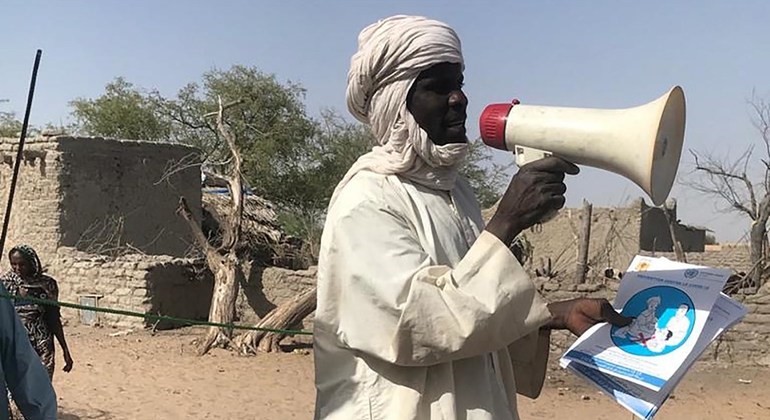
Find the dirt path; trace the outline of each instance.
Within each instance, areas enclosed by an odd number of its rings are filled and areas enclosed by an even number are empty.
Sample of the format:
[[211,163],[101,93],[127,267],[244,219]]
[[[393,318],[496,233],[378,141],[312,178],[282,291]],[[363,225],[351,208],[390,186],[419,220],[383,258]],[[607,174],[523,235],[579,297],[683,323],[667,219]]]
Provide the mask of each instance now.
[[[313,360],[310,354],[294,353],[243,358],[220,350],[202,358],[195,356],[192,341],[195,336],[192,330],[160,333],[152,337],[146,331],[111,338],[117,330],[69,327],[67,331],[76,363],[72,373],[56,372],[55,383],[60,400],[62,420],[101,419],[311,419],[314,405]],[[667,402],[657,419],[770,419],[770,369],[706,370],[701,368],[689,374],[671,401]],[[541,398],[535,401],[521,398],[520,410],[523,419],[631,419],[631,415],[608,399],[573,377],[554,369]],[[752,382],[742,384],[739,379]]]

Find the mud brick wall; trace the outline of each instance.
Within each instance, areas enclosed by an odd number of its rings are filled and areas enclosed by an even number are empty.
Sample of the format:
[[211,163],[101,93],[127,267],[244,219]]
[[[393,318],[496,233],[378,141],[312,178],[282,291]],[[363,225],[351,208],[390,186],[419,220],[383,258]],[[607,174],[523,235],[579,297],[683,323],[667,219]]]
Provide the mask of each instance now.
[[[317,267],[311,267],[306,270],[297,271],[274,267],[254,267],[247,282],[243,283],[240,289],[237,304],[237,312],[240,322],[255,323],[277,306],[315,287],[316,281]],[[298,328],[307,329],[312,329],[313,314],[310,314]]]
[[[711,246],[703,252],[695,252],[685,253],[687,262],[693,264],[717,268],[725,268],[730,269],[736,272],[747,272],[751,269],[752,265],[750,261],[750,249],[748,244],[731,244],[725,245]],[[655,256],[660,256],[672,259],[675,259],[675,253],[656,253]],[[649,252],[643,252],[644,255],[653,255]]]
[[741,296],[734,296],[747,307],[749,313],[742,322],[726,333],[721,340],[709,349],[708,355],[703,357],[712,360],[740,364],[759,364],[763,366],[770,366],[770,283],[763,286],[755,295]]
[[[136,312],[203,320],[207,318],[213,287],[210,276],[201,275],[204,270],[200,261],[163,256],[151,256],[138,254],[122,256],[116,259],[84,253],[71,248],[60,248],[58,255],[48,267],[48,273],[58,281],[61,301],[79,303],[81,297],[89,295],[99,296],[97,306]],[[156,324],[153,320],[116,314],[98,313],[98,325],[126,328],[143,328]],[[63,317],[69,322],[80,323],[81,311],[77,309],[62,308]],[[178,324],[158,323],[157,328],[179,327]]]
[[[600,270],[609,267],[624,270],[639,250],[639,236],[641,217],[639,209],[635,207],[614,209],[594,207],[592,214],[591,238],[589,248],[589,264]],[[574,272],[577,256],[579,232],[581,224],[581,209],[563,209],[554,219],[542,225],[542,229],[525,232],[525,236],[533,248],[528,267],[532,270],[544,267],[549,257],[551,259],[552,269],[564,275]]]
[[[189,228],[175,212],[180,196],[185,196],[194,215],[201,217],[200,169],[194,165],[163,178],[179,162],[196,162],[196,149],[176,144],[75,137],[42,137],[27,140],[23,155],[10,223],[6,249],[15,244],[26,243],[34,246],[44,261],[53,259],[60,246],[77,248],[82,251],[101,253],[119,246],[130,245],[146,253],[183,257],[192,241]],[[18,139],[0,139],[0,200],[7,201],[18,144]],[[4,204],[0,209],[0,218],[6,209]]]
[[[55,255],[60,236],[59,213],[59,200],[60,192],[58,176],[61,170],[60,154],[55,151],[56,143],[43,139],[29,139],[25,146],[19,173],[9,225],[5,251],[17,244],[25,243],[34,247],[42,258]],[[0,217],[4,217],[16,158],[18,140],[0,139],[0,200],[4,203],[0,207]]]

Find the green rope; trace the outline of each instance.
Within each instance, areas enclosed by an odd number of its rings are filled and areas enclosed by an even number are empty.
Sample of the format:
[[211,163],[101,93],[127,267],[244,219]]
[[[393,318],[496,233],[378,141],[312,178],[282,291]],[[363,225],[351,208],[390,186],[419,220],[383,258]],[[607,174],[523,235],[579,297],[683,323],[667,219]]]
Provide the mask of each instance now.
[[121,315],[148,319],[156,321],[169,321],[175,323],[216,327],[223,328],[269,332],[290,335],[312,335],[312,332],[300,330],[288,330],[264,328],[246,325],[216,323],[205,321],[199,321],[175,317],[135,312],[124,310],[83,305],[72,303],[29,297],[24,297],[14,296],[4,293],[0,293],[0,298],[22,301],[26,301],[51,306],[62,307]]

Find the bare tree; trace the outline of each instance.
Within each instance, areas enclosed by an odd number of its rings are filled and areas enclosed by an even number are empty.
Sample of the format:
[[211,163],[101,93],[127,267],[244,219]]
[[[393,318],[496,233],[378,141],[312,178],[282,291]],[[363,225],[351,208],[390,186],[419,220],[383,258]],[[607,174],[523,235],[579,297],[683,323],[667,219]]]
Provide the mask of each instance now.
[[[232,325],[236,315],[236,301],[238,294],[239,279],[244,275],[240,255],[248,245],[244,245],[242,239],[242,228],[244,220],[244,187],[242,171],[242,157],[237,147],[236,137],[226,124],[224,118],[224,111],[239,104],[239,101],[223,105],[220,97],[218,101],[219,110],[206,116],[216,116],[216,128],[220,137],[225,140],[230,156],[226,161],[212,166],[226,169],[206,175],[215,177],[219,183],[227,187],[230,195],[230,209],[222,215],[218,238],[210,238],[205,234],[199,221],[196,220],[183,196],[180,200],[178,212],[188,223],[193,233],[197,247],[204,253],[208,268],[214,274],[214,287],[208,321],[220,324]],[[210,327],[198,350],[199,355],[204,355],[215,347],[232,347],[240,349],[242,353],[247,354],[259,351],[269,352],[280,350],[279,343],[287,334],[286,330],[295,326],[316,309],[316,291],[315,287],[272,310],[255,326],[261,330],[247,332],[234,339],[232,329],[221,327]],[[177,164],[188,168],[189,162],[184,161]],[[179,168],[174,167],[168,169],[171,173]],[[211,242],[218,242],[219,237],[222,241],[217,245]]]
[[[767,224],[770,217],[770,104],[753,96],[749,103],[754,115],[753,122],[760,134],[763,148],[763,156],[755,157],[753,144],[736,160],[722,159],[706,154],[691,151],[695,162],[695,172],[703,175],[693,181],[687,182],[689,186],[698,191],[718,198],[727,205],[726,211],[734,212],[745,215],[751,220],[750,231],[750,255],[752,266],[751,272],[747,274],[751,286],[758,287],[762,286],[762,276],[766,269],[765,261],[767,254]],[[753,164],[759,168],[754,169]]]
[[[217,130],[226,143],[232,158],[225,173],[220,175],[227,183],[231,199],[231,208],[222,225],[222,243],[217,248],[210,243],[199,222],[194,217],[184,197],[180,199],[178,212],[188,222],[199,248],[203,251],[208,266],[214,276],[214,289],[208,318],[209,322],[231,325],[235,317],[236,300],[238,293],[238,277],[243,275],[239,258],[237,254],[243,217],[244,197],[241,168],[242,160],[236,145],[236,139],[224,121],[224,113],[227,108],[237,105],[238,101],[224,105],[219,97],[219,108],[215,114]],[[227,347],[232,337],[232,330],[211,326],[199,349],[199,355],[205,354],[213,347]]]

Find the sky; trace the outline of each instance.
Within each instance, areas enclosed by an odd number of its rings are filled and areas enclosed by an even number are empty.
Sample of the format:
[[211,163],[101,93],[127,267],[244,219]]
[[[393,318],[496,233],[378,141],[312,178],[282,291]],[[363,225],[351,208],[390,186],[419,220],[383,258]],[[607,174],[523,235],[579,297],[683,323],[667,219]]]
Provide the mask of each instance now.
[[[487,104],[518,99],[527,104],[592,108],[625,108],[653,101],[675,85],[683,87],[687,102],[687,124],[679,177],[670,197],[677,198],[681,222],[710,228],[721,242],[744,240],[748,219],[725,213],[722,201],[694,192],[682,183],[692,179],[693,162],[688,149],[734,159],[752,144],[762,145],[747,101],[755,94],[770,101],[770,24],[770,1],[652,1],[600,0],[588,2],[428,1],[327,0],[323,1],[259,1],[139,0],[65,1],[0,0],[0,100],[0,111],[15,111],[20,118],[23,114],[35,51],[40,48],[43,52],[30,123],[65,123],[71,120],[68,102],[79,97],[98,97],[108,82],[119,76],[144,89],[157,89],[168,97],[212,68],[226,69],[235,64],[255,66],[283,81],[298,82],[307,89],[306,108],[314,116],[323,108],[333,108],[347,116],[344,91],[347,72],[360,30],[379,19],[396,14],[417,14],[441,20],[454,27],[463,42],[470,139],[478,138],[478,116]],[[568,178],[567,206],[579,206],[584,198],[598,206],[616,206],[646,195],[625,177],[584,166],[580,175]],[[494,151],[495,163],[508,164],[513,160],[510,152]]]

